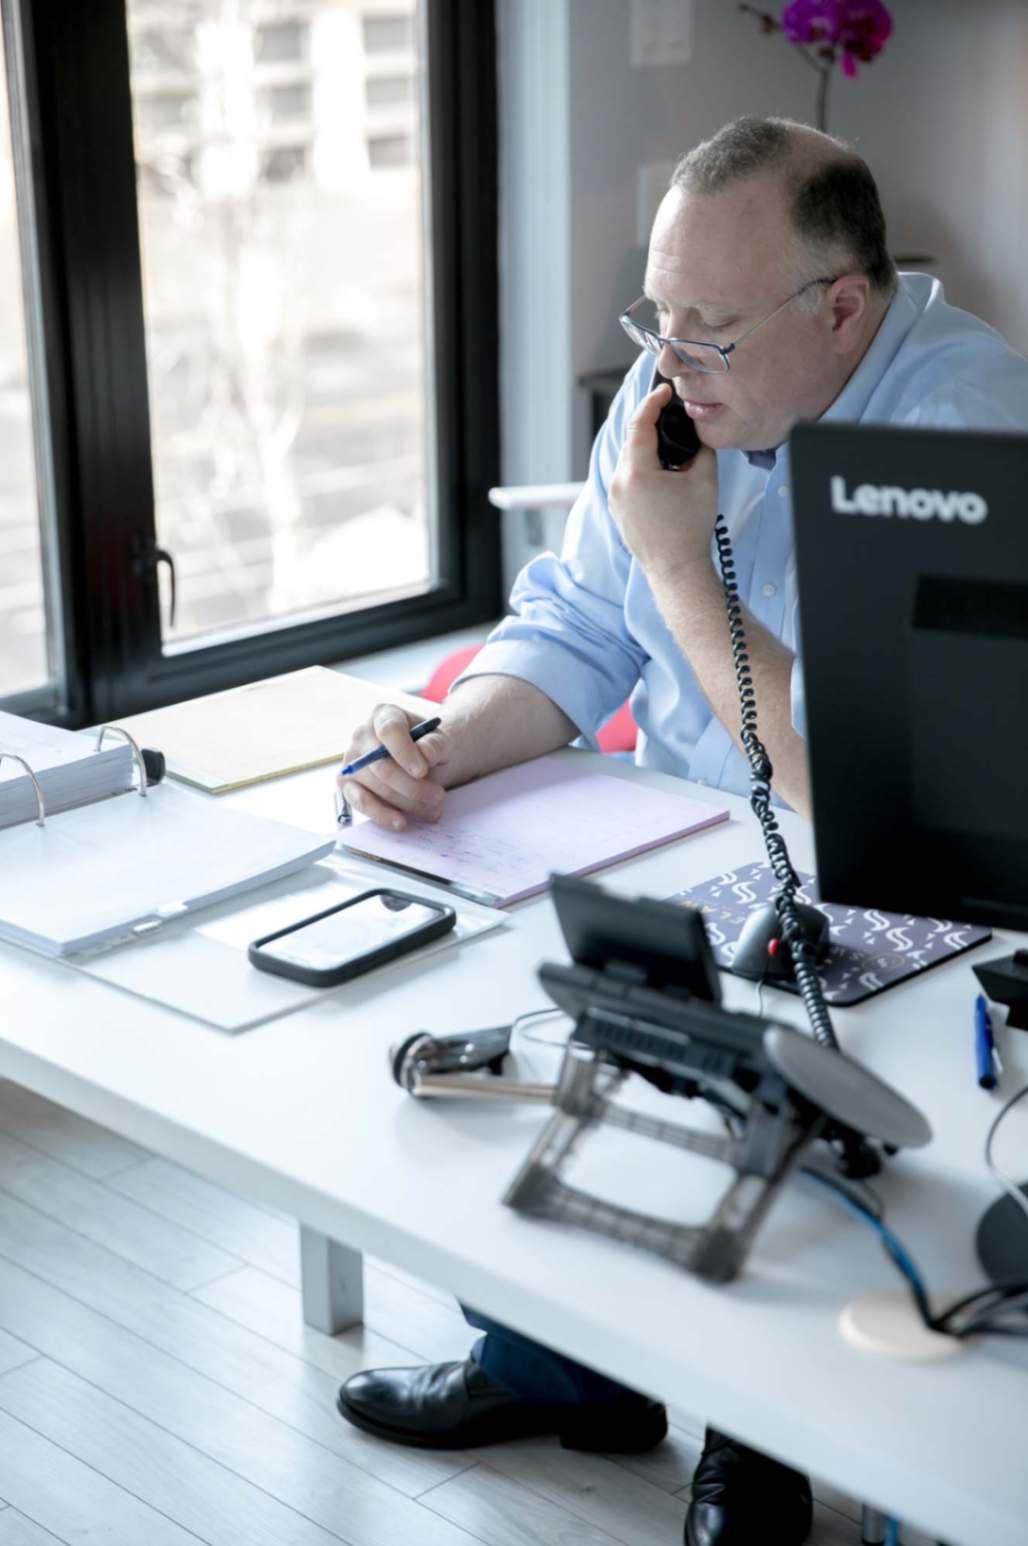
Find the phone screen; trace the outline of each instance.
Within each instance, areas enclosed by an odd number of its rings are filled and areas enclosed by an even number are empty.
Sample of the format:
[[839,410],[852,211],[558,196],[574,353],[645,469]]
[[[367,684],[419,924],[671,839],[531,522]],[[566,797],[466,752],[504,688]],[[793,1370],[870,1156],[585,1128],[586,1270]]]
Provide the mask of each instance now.
[[397,941],[439,918],[440,908],[391,893],[377,893],[340,908],[325,916],[298,927],[260,946],[260,955],[284,961],[294,966],[316,971],[332,970]]

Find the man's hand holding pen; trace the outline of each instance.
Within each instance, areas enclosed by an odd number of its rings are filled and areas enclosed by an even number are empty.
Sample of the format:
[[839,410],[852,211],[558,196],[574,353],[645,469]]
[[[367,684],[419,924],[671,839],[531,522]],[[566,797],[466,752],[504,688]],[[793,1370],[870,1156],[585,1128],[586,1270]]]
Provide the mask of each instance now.
[[[446,734],[438,719],[419,722],[417,715],[390,704],[379,705],[355,733],[347,749],[344,767],[350,771],[338,775],[337,819],[342,826],[348,823],[348,807],[389,830],[402,830],[410,814],[421,820],[438,821],[444,801],[443,771],[446,761]],[[366,758],[365,766],[352,767]]]

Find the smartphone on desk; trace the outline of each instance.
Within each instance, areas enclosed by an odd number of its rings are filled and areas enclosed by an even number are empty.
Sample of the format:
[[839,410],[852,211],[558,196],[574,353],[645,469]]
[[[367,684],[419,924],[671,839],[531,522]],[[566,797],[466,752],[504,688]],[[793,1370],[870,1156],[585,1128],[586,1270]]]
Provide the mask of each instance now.
[[393,960],[449,932],[456,924],[456,912],[447,905],[393,890],[375,888],[250,943],[247,957],[258,969],[315,987],[333,987]]
[[686,411],[671,382],[655,370],[651,390],[665,383],[672,386],[672,397],[660,414],[657,422],[658,454],[662,466],[672,470],[682,466],[692,459],[702,446],[694,421]]

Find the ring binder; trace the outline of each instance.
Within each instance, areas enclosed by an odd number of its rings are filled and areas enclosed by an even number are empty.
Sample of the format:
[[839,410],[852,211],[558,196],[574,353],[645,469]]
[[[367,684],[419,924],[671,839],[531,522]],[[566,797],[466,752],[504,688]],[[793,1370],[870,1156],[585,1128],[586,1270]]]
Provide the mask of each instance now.
[[143,753],[132,735],[122,727],[113,725],[104,725],[98,729],[96,747],[97,751],[101,750],[104,734],[110,733],[123,737],[131,749],[138,776],[138,791],[143,798],[147,798],[147,773]]
[[0,762],[5,756],[19,763],[28,775],[32,783],[36,797],[38,812],[36,824],[41,827],[45,827],[45,803],[41,786],[35,773],[27,760],[18,754],[10,751],[0,751]]

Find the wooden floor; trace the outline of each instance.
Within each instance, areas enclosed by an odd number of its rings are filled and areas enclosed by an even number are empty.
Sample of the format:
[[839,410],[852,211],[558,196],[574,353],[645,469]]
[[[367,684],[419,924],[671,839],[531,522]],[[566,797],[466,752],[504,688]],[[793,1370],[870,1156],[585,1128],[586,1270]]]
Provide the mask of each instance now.
[[[472,1337],[451,1298],[383,1263],[366,1264],[366,1327],[331,1339],[302,1325],[295,1226],[9,1083],[0,1081],[0,1546],[197,1546],[494,1546],[679,1546],[702,1422],[675,1411],[670,1439],[647,1457],[609,1459],[563,1451],[554,1440],[526,1441],[470,1453],[429,1454],[378,1443],[344,1424],[333,1409],[337,1383],[363,1367],[464,1357]],[[813,1546],[857,1546],[857,1505],[830,1489],[818,1488]]]

